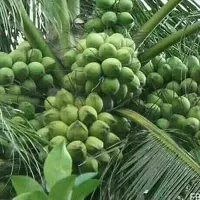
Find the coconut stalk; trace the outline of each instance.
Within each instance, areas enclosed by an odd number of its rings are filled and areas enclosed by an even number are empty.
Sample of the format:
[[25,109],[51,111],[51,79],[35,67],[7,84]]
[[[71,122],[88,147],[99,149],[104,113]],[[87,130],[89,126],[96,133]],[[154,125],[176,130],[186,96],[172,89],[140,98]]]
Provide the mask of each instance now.
[[150,131],[151,136],[152,136],[162,143],[166,147],[169,149],[185,162],[189,166],[198,174],[200,175],[199,167],[197,163],[176,144],[169,136],[166,132],[160,129],[159,128],[144,117],[138,113],[129,109],[119,109],[115,111],[120,115],[129,119],[140,125],[144,128]]
[[182,0],[170,0],[162,7],[146,22],[136,34],[134,37],[136,44],[137,48],[139,48],[142,44],[152,32],[162,21],[179,3],[181,3]]
[[169,47],[177,43],[182,40],[182,39],[195,33],[200,30],[200,22],[197,22],[193,24],[172,34],[161,40],[156,44],[147,50],[143,53],[139,54],[139,57],[140,61],[147,61],[152,58],[159,54],[165,50]]
[[19,8],[23,25],[24,33],[28,41],[32,47],[37,48],[41,50],[43,54],[43,56],[48,56],[54,58],[56,62],[56,66],[54,72],[53,70],[53,74],[59,84],[62,78],[63,78],[64,74],[62,66],[57,59],[48,45],[44,39],[41,32],[38,30],[30,19],[26,12],[26,11],[22,3],[20,1],[19,3]]

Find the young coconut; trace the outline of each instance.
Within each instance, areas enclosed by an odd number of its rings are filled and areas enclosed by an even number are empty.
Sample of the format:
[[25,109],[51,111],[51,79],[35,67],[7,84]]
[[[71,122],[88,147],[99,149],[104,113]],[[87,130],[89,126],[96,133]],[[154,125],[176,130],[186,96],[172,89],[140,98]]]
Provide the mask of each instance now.
[[80,173],[94,172],[98,172],[98,163],[96,159],[92,157],[87,157],[86,161],[84,162],[80,165],[79,166],[79,170],[82,172]]
[[117,56],[117,51],[116,47],[112,44],[108,43],[104,43],[100,46],[98,54],[99,57],[102,61],[108,58],[116,58]]
[[19,103],[18,109],[21,111],[22,111],[22,117],[23,115],[26,119],[30,120],[34,118],[35,114],[35,109],[34,105],[29,102],[23,102]]
[[87,78],[92,81],[93,80],[95,81],[100,79],[102,76],[102,69],[100,64],[96,62],[92,62],[88,64],[84,67],[84,73],[85,73]]
[[30,78],[36,81],[45,75],[45,69],[43,65],[41,63],[37,62],[32,62],[28,65],[29,73]]
[[104,94],[109,95],[113,95],[117,93],[117,92],[120,88],[120,83],[118,79],[116,78],[105,78],[101,84],[101,89]]
[[42,128],[40,129],[36,132],[38,136],[47,141],[51,140],[50,139],[50,137],[49,128],[47,127]]
[[170,123],[167,119],[163,118],[158,119],[156,122],[155,122],[158,127],[164,130],[168,129],[170,124]]
[[52,108],[48,110],[43,113],[43,121],[44,125],[48,125],[50,123],[54,121],[56,121],[60,120],[60,113],[56,108]]
[[13,83],[14,82],[14,78],[15,78],[13,70],[9,68],[3,67],[4,68],[0,68],[0,85],[8,85]]
[[45,70],[45,72],[49,72],[48,73],[53,71],[55,69],[56,63],[54,59],[50,57],[43,57],[42,60],[41,64],[44,66]]
[[177,114],[173,114],[170,120],[170,124],[169,127],[171,128],[178,129],[182,130],[183,128],[184,123],[185,125],[186,118],[184,116]]
[[26,63],[27,61],[27,56],[25,51],[24,50],[20,50],[18,49],[17,51],[17,49],[13,51],[9,54],[12,59],[13,63],[13,64],[19,61],[22,62]]
[[50,96],[46,98],[44,102],[45,111],[46,110],[48,110],[55,107],[55,96]]
[[48,124],[49,131],[51,138],[53,138],[57,136],[66,136],[68,129],[68,127],[64,122],[60,121],[53,121]]
[[186,134],[190,134],[190,135],[194,136],[197,131],[199,131],[200,125],[200,124],[199,120],[193,117],[188,118],[186,119],[184,124],[183,126],[183,130]]
[[42,52],[38,49],[30,49],[27,54],[28,54],[28,61],[29,63],[33,62],[37,62],[41,63],[42,61]]
[[29,95],[34,95],[36,92],[36,86],[35,82],[31,79],[28,79],[24,81],[24,83],[23,81],[21,86],[22,94]]
[[87,150],[88,153],[93,155],[100,152],[104,147],[104,143],[99,139],[95,137],[91,136],[89,136],[86,141],[85,143]]
[[2,52],[0,52],[0,68],[6,67],[7,68],[11,68],[13,63],[11,56],[9,54]]

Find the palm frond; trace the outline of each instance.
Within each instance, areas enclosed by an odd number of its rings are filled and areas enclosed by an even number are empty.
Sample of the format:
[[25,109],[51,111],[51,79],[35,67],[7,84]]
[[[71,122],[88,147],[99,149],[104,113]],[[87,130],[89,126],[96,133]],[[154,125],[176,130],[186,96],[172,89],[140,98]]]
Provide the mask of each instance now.
[[199,165],[194,160],[191,154],[189,154],[169,137],[169,135],[159,129],[145,118],[129,110],[119,110],[118,113],[136,122],[147,129],[147,131],[142,131],[135,133],[131,133],[124,148],[124,156],[120,163],[119,161],[112,170],[112,174],[106,174],[107,179],[102,184],[102,190],[100,199],[115,200],[127,199],[128,200],[159,200],[168,199],[172,200],[183,199],[189,199],[191,193],[196,193],[200,188],[200,174]]

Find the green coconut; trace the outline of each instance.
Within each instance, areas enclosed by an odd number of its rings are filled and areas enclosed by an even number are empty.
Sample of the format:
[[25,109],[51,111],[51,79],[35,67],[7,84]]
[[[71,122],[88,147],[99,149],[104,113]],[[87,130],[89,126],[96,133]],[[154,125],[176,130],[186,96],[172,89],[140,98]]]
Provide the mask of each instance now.
[[122,64],[121,63],[118,59],[114,58],[109,58],[105,60],[102,63],[102,68],[104,75],[110,77],[110,78],[114,78],[118,77],[120,73],[122,68]]
[[171,65],[165,64],[163,64],[159,66],[157,72],[159,74],[162,76],[165,82],[169,82],[172,78],[172,70],[170,66]]
[[167,64],[170,65],[171,68],[173,69],[175,66],[183,64],[182,63],[182,62],[178,57],[174,56],[170,57],[167,59]]
[[16,95],[21,95],[21,87],[18,85],[10,85],[7,90],[8,95],[9,94]]
[[86,147],[84,143],[80,141],[74,141],[70,143],[67,146],[67,150],[72,158],[72,160],[76,163],[81,163],[85,161],[87,157],[87,151]]
[[99,114],[97,118],[99,120],[103,121],[107,124],[109,124],[107,125],[111,128],[114,127],[117,123],[117,121],[114,117],[114,116],[107,112],[103,112]]
[[62,107],[60,111],[60,118],[62,121],[68,125],[69,125],[76,121],[77,119],[78,121],[78,108],[75,106],[70,104],[66,104],[68,105]]
[[151,61],[150,61],[147,63],[143,66],[142,66],[140,70],[146,75],[144,76],[148,76],[149,74],[154,72],[154,70],[155,70],[153,65]]
[[15,78],[19,80],[19,81],[23,81],[27,79],[29,75],[29,69],[26,63],[19,61],[20,62],[15,62],[12,67],[13,73],[14,71]]
[[100,86],[99,88],[100,83],[97,78],[97,81],[91,80],[93,81],[90,80],[86,81],[85,87],[85,91],[87,95],[88,94],[92,92],[100,92]]
[[0,95],[5,95],[6,93],[6,91],[4,87],[2,86],[0,86]]
[[72,74],[72,72],[67,74],[62,78],[62,88],[66,89],[67,91],[72,92],[72,93],[76,91],[76,89],[77,85],[75,81],[76,77],[71,77],[73,76],[77,76],[75,75],[79,73]]
[[121,12],[130,12],[133,8],[133,2],[130,0],[120,0],[117,5],[118,10]]
[[96,17],[96,18],[88,20],[85,24],[84,27],[85,31],[90,33],[90,32],[94,31],[98,33],[102,32],[104,30],[104,26],[102,21],[101,18]]
[[117,48],[115,49],[119,49],[124,46],[125,42],[124,36],[122,34],[118,33],[115,33],[113,34],[106,39],[105,42],[108,43],[112,44]]
[[26,63],[27,61],[27,56],[24,50],[15,50],[13,51],[9,54],[12,59],[13,65],[15,62],[19,62],[18,61]]
[[76,62],[72,64],[71,67],[71,71],[73,71],[77,69],[79,67],[77,63]]
[[180,94],[181,90],[180,84],[179,83],[175,81],[173,81],[169,82],[166,86],[166,89],[168,89],[172,90],[178,94]]
[[104,123],[106,122],[99,120],[97,120],[93,122],[89,128],[89,135],[92,136],[93,136],[103,141],[106,141],[108,137],[109,131],[110,133],[110,128],[107,123]]
[[34,49],[36,48],[29,50],[27,54],[28,54],[28,61],[29,63],[34,62],[42,62],[42,56],[43,58],[42,53],[39,49]]
[[43,122],[46,126],[47,125],[52,122],[55,121],[61,120],[60,119],[60,113],[57,109],[53,108],[52,108],[48,110],[43,113]]
[[86,44],[87,48],[91,48],[90,47],[94,48],[99,49],[99,47],[102,46],[100,45],[104,43],[104,39],[103,38],[100,34],[96,33],[90,33],[86,38]]
[[84,83],[85,85],[86,79],[86,75],[84,71],[84,68],[80,67],[79,67],[76,69],[71,73],[71,77],[73,81],[77,84],[83,85]]
[[182,63],[183,64],[179,64],[175,66],[173,66],[172,71],[172,76],[173,80],[174,80],[180,83],[182,81],[185,79],[186,79],[188,73],[188,69],[186,65]]
[[15,116],[11,118],[11,122],[14,124],[18,124],[25,125],[27,124],[27,122],[23,117],[19,116]]
[[36,86],[35,82],[31,79],[28,79],[23,82],[22,83],[21,87],[22,93],[28,95],[32,95],[36,93]]
[[154,123],[158,126],[158,127],[164,130],[169,128],[169,125],[170,123],[167,119],[161,118],[159,119]]
[[97,112],[93,107],[86,105],[82,107],[81,107],[78,112],[79,118],[80,121],[87,125],[89,125],[93,123],[97,118]]
[[68,142],[66,138],[67,137],[62,136],[58,135],[60,136],[57,136],[51,139],[49,143],[50,148],[54,148],[55,146],[59,145],[64,142],[67,146]]
[[104,43],[100,46],[99,50],[98,55],[101,60],[104,60],[108,58],[113,58],[117,57],[117,51],[116,47],[112,44],[108,43]]
[[55,96],[50,96],[46,98],[44,102],[45,111],[46,110],[48,110],[55,107]]
[[32,48],[31,47],[28,41],[24,41],[22,42],[18,45],[18,49],[26,51],[28,51]]
[[85,106],[85,103],[86,99],[85,98],[81,96],[77,96],[75,99],[74,105],[79,109],[84,106]]
[[200,108],[197,104],[196,106],[191,107],[187,115],[188,118],[192,117],[197,119],[200,120]]
[[124,65],[126,65],[130,63],[131,61],[131,53],[126,48],[122,48],[118,50],[117,53],[117,59]]
[[161,112],[160,107],[153,103],[147,103],[146,105],[145,103],[146,113],[147,118],[153,121],[155,121],[159,119],[161,115]]
[[113,98],[115,102],[119,103],[124,100],[128,93],[128,88],[126,84],[121,84],[119,89],[115,95],[114,94]]
[[103,14],[101,19],[102,19],[103,24],[107,27],[113,27],[117,22],[117,17],[116,13],[111,11],[108,11]]
[[22,102],[20,103],[19,104],[18,108],[21,112],[22,110],[22,114],[26,119],[30,120],[34,118],[35,114],[35,109],[34,105],[29,102]]
[[161,117],[162,117],[168,120],[170,119],[173,113],[172,112],[172,105],[168,103],[163,103],[161,107],[160,106],[161,112]]
[[114,102],[112,97],[106,95],[102,97],[104,106],[103,109],[103,111],[107,111],[113,109],[114,105]]
[[80,166],[79,164],[79,169],[81,172],[82,173],[97,172],[98,172],[98,163],[96,159],[92,157],[88,157],[85,162],[83,162]]
[[142,87],[146,85],[146,76],[145,75],[142,71],[138,71],[136,74],[140,82],[140,84]]
[[62,59],[62,61],[65,67],[70,68],[68,67],[72,67],[71,66],[75,61],[76,55],[77,57],[77,53],[76,49],[71,49],[67,51],[64,55]]
[[200,83],[200,66],[195,66],[191,69],[190,73],[190,77],[197,82]]
[[111,158],[108,152],[104,151],[100,153],[96,158],[99,164],[99,171],[100,173],[104,171],[108,163],[110,162]]
[[119,137],[120,135],[120,138],[124,138],[126,137],[129,132],[130,134],[131,126],[131,125],[128,119],[126,119],[126,118],[115,115],[114,116],[114,117],[117,122],[117,123],[113,125],[113,128],[111,125],[111,131],[116,133]]
[[160,97],[163,101],[165,103],[172,103],[172,102],[174,99],[175,98],[179,96],[172,90],[168,89],[163,89],[158,92],[158,96],[160,96]]
[[191,107],[196,106],[194,105],[198,105],[199,99],[198,95],[195,93],[190,93],[183,95],[190,101]]
[[190,78],[186,78],[188,79],[183,80],[180,85],[182,93],[186,94],[189,93],[196,92],[198,87],[197,82]]
[[153,94],[148,94],[147,99],[147,103],[151,103],[155,104],[159,106],[162,106],[163,102],[161,98],[160,97]]
[[64,122],[60,121],[53,121],[48,124],[49,131],[51,138],[53,138],[57,136],[66,136],[68,129],[69,128]]
[[96,109],[95,110],[97,111],[97,113],[101,112],[101,111],[103,108],[103,101],[102,99],[97,93],[93,92],[94,93],[90,93],[87,97],[85,102],[86,104],[87,105],[92,107]]
[[173,113],[177,114],[186,115],[188,112],[190,108],[190,104],[189,100],[185,97],[183,96],[179,96],[181,97],[175,97],[172,101],[172,109]]
[[102,74],[102,72],[101,65],[99,63],[95,62],[92,62],[88,64],[84,67],[84,72],[86,75],[86,76],[89,80],[93,80],[95,81],[101,78]]
[[45,69],[43,65],[41,63],[37,62],[31,62],[28,66],[30,79],[31,77],[33,80],[37,80],[44,76],[45,74]]
[[96,4],[98,8],[99,6],[99,8],[104,10],[108,10],[113,6],[114,6],[116,0],[96,0]]
[[51,72],[55,69],[56,65],[56,63],[54,59],[50,57],[43,57],[42,60],[41,64],[44,66],[45,70],[45,72]]
[[104,143],[99,139],[95,137],[91,136],[89,136],[86,141],[85,143],[87,150],[88,153],[90,154],[94,154],[99,153],[102,149],[103,151],[104,145]]
[[106,145],[104,146],[108,147],[115,146],[113,145],[119,144],[120,140],[120,138],[115,134],[111,132],[108,134],[108,137],[106,141]]
[[131,92],[136,92],[140,87],[140,80],[139,79],[135,74],[133,80],[129,83],[127,84],[128,88],[128,91]]
[[[78,66],[79,67],[84,67],[87,63],[88,65],[88,62],[83,55],[83,53],[84,52],[87,50],[87,48],[83,50],[83,52],[82,52],[78,54],[77,55],[75,59],[76,63]],[[91,56],[92,54],[92,57],[95,57],[95,54],[94,56],[90,50],[89,52]],[[93,48],[91,49],[95,49],[95,50],[97,49]]]
[[128,47],[134,51],[135,51],[136,46],[134,41],[130,38],[125,38],[125,46]]
[[120,148],[115,148],[109,153],[112,160],[113,159],[117,159],[118,161],[122,159],[123,157],[122,149],[121,151]]
[[9,68],[3,67],[4,68],[0,68],[0,85],[8,85],[13,83],[14,82],[14,78],[15,78],[13,70]]
[[132,16],[129,12],[122,12],[117,15],[118,21],[119,24],[125,26],[129,25],[129,24],[133,23],[134,20]]
[[47,89],[55,87],[54,86],[54,80],[52,75],[50,74],[46,74],[39,80],[38,85],[38,87],[41,89]]
[[43,127],[45,128],[42,128],[37,131],[37,135],[38,135],[43,139],[49,141],[50,140],[50,136],[49,129],[48,127]]
[[81,53],[82,52],[87,48],[86,43],[86,39],[80,39],[77,43],[76,47],[77,53]]
[[[136,73],[140,70],[141,66],[141,64],[139,60],[137,59],[139,58],[132,58],[131,62],[132,63],[128,65],[129,68],[135,73]],[[145,66],[143,69],[144,71]],[[145,74],[142,70],[141,71]]]
[[98,50],[95,48],[88,48],[84,50],[82,54],[83,54],[83,58],[85,59],[87,63],[94,62],[98,62],[99,61],[98,54]]
[[186,118],[183,116],[178,114],[174,114],[171,116],[170,123],[169,127],[171,128],[178,129],[182,130],[183,128],[184,123],[185,125]]
[[101,89],[104,94],[109,95],[113,95],[117,93],[120,88],[120,83],[118,79],[116,78],[111,78],[113,79],[109,78],[105,78],[101,84]]
[[11,56],[9,54],[2,52],[0,52],[0,68],[5,68],[3,67],[10,68],[11,68],[13,63]]
[[199,59],[195,56],[191,55],[190,55],[188,56],[187,56],[185,60],[184,61],[184,62],[190,71],[193,67],[199,67],[200,65]]
[[39,120],[35,119],[33,119],[29,121],[30,126],[37,131],[42,128],[43,125],[42,124]]
[[164,81],[163,77],[159,74],[155,72],[150,73],[147,77],[147,84],[150,88],[155,89],[161,88],[163,85]]
[[151,61],[153,65],[155,70],[157,71],[158,67],[159,68],[164,64],[166,64],[166,59],[162,56],[164,55],[159,55],[155,57],[151,60]]
[[190,134],[190,135],[194,136],[197,131],[199,131],[200,125],[200,124],[199,120],[193,117],[190,117],[186,119],[184,124],[183,126],[183,130],[186,134]]
[[73,106],[74,102],[74,98],[72,94],[73,93],[71,93],[68,91],[62,88],[62,89],[58,91],[55,97],[55,107],[59,108],[58,109],[62,108],[62,107],[67,105],[68,104],[72,104]]
[[78,120],[77,120],[71,124],[68,128],[67,132],[67,136],[66,134],[68,140],[70,141],[74,141],[78,140],[84,142],[87,140],[88,136],[88,130],[85,124]]

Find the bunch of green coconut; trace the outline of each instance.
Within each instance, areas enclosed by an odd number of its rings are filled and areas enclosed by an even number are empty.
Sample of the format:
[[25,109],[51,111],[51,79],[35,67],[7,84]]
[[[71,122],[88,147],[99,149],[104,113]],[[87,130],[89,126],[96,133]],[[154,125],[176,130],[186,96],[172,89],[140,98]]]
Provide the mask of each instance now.
[[14,95],[27,95],[32,96],[37,95],[38,91],[46,92],[50,88],[54,87],[53,78],[51,73],[55,66],[55,60],[49,57],[43,57],[42,52],[38,49],[32,48],[26,40],[19,45],[17,49],[8,54],[9,53],[0,52],[0,96],[7,94]]
[[[70,92],[63,88],[58,91],[56,95],[47,97],[44,103],[45,109],[42,115],[42,121],[43,127],[37,131],[38,136],[47,141],[49,141],[49,145],[45,148],[49,151],[56,145],[64,141],[73,160],[75,172],[87,172],[100,171],[103,169],[113,156],[121,156],[119,147],[118,146],[120,139],[117,135],[118,133],[126,135],[130,130],[130,122],[124,118],[113,115],[107,112],[102,112],[103,108],[103,101],[97,93],[90,93],[86,99],[74,95]],[[106,150],[113,149],[110,153]]]
[[199,59],[192,55],[187,56],[183,62],[177,57],[173,56],[166,59],[163,55],[156,57],[141,67],[141,71],[146,75],[147,79],[145,88],[145,92],[141,95],[138,101],[132,100],[129,106],[135,109],[136,105],[144,115],[155,123],[159,127],[162,129],[166,129],[171,128],[178,129],[186,133],[199,138],[200,134],[200,106],[199,99],[200,89],[199,85],[200,81],[200,66]]
[[105,31],[109,33],[114,33],[119,32],[124,33],[128,33],[128,30],[132,28],[134,25],[134,21],[133,16],[129,13],[132,11],[133,7],[133,2],[130,0],[96,0],[96,3],[97,9],[95,10],[94,17],[86,22],[84,28],[86,33],[94,31],[98,33]]

